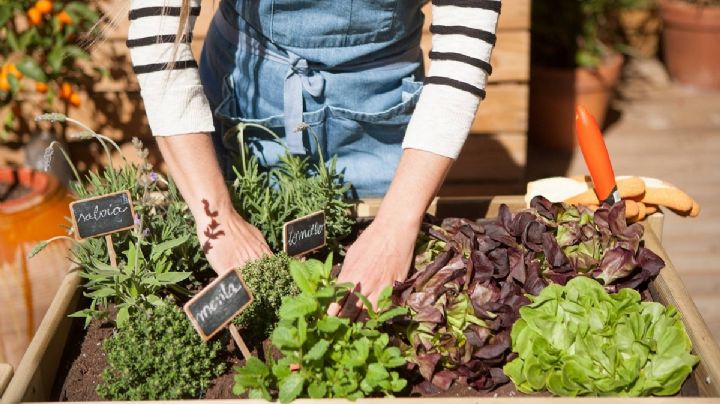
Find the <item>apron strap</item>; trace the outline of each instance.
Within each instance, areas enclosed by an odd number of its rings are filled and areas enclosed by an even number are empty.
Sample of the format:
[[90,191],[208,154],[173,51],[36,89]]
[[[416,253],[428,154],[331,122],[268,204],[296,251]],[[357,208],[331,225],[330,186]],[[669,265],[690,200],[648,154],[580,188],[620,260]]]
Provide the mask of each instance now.
[[288,63],[290,66],[284,84],[284,123],[287,146],[293,154],[305,154],[306,151],[303,145],[302,135],[303,131],[301,127],[303,111],[303,93],[304,91],[315,97],[320,97],[324,91],[325,80],[320,73],[312,70],[309,67],[308,61],[291,52],[288,52]]

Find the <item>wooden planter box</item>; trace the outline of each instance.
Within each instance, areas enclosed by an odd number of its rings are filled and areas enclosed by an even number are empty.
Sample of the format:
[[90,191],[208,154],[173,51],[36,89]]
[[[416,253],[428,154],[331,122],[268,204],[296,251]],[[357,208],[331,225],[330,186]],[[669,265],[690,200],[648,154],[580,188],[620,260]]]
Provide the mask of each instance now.
[[[659,255],[667,265],[649,287],[654,300],[666,305],[672,304],[682,313],[683,321],[693,345],[694,353],[700,357],[700,362],[690,376],[690,382],[695,384],[700,397],[672,397],[660,398],[654,397],[631,399],[625,398],[601,399],[616,402],[645,402],[655,404],[684,402],[701,403],[720,402],[720,350],[702,319],[656,234],[662,223],[662,216],[656,216],[646,223],[645,240],[646,246]],[[49,400],[59,362],[64,350],[72,319],[67,316],[78,309],[80,279],[76,271],[70,271],[60,286],[58,292],[20,364],[15,375],[2,398],[2,403],[11,403]],[[514,212],[526,206],[521,196],[486,198],[437,198],[427,210],[440,217],[454,216],[472,218],[476,217],[495,216],[501,203],[507,203]],[[557,398],[520,396],[511,398],[484,398],[474,397],[453,399],[445,398],[410,398],[392,399],[397,402],[448,401],[471,403],[480,401],[503,402],[510,400],[515,404],[572,403],[585,401],[598,402],[597,398]],[[357,216],[370,216],[376,213],[379,201],[369,201],[356,206]],[[0,364],[0,381],[3,381],[3,368]],[[319,400],[298,400],[302,402],[314,402]],[[366,399],[361,401],[374,401],[378,399]]]
[[13,374],[13,370],[12,366],[6,363],[0,363],[0,397],[2,397],[5,390],[9,383],[11,379]]

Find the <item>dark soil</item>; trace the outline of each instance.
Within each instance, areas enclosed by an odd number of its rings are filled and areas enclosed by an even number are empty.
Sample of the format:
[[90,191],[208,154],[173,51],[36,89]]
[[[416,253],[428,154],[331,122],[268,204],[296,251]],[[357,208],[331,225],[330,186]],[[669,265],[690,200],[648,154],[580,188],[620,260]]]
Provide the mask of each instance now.
[[96,388],[100,381],[101,374],[107,364],[102,347],[103,340],[112,335],[113,327],[109,324],[103,324],[99,321],[93,321],[87,330],[83,330],[81,319],[75,319],[66,344],[66,350],[60,363],[55,387],[53,391],[52,399],[56,401],[98,401],[102,400],[96,392]]

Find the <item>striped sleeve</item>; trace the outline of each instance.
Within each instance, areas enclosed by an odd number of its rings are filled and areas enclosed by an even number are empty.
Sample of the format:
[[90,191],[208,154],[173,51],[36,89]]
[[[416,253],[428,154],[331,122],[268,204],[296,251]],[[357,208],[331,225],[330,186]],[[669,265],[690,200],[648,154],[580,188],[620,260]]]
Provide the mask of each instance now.
[[139,83],[150,127],[155,136],[167,136],[183,134],[214,131],[212,114],[200,80],[196,61],[190,47],[195,20],[200,13],[200,0],[191,0],[190,17],[177,50],[175,50],[176,35],[179,27],[182,0],[132,0],[129,16],[130,22],[127,45],[130,51],[134,71]]
[[432,48],[429,54],[431,60],[429,69],[419,101],[407,130],[403,147],[424,150],[455,159],[459,154],[466,139],[481,100],[485,98],[485,86],[489,75],[492,71],[490,57],[496,41],[496,29],[501,7],[501,0],[432,0],[432,20],[430,28],[432,36]]

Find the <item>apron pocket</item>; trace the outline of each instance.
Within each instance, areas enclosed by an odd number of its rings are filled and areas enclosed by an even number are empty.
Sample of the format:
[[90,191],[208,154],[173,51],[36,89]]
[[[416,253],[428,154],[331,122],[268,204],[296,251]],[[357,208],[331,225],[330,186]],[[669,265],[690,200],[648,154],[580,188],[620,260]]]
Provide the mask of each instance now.
[[351,181],[359,197],[381,196],[385,193],[395,172],[400,157],[402,141],[407,127],[422,90],[422,83],[406,77],[402,83],[399,103],[391,108],[378,112],[363,112],[340,108],[330,107],[326,123],[327,136],[325,145],[328,155],[338,155],[338,168],[345,171],[347,180]]

